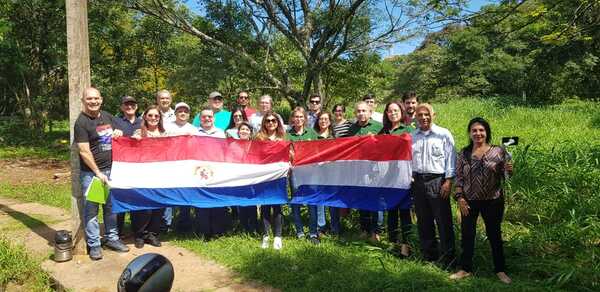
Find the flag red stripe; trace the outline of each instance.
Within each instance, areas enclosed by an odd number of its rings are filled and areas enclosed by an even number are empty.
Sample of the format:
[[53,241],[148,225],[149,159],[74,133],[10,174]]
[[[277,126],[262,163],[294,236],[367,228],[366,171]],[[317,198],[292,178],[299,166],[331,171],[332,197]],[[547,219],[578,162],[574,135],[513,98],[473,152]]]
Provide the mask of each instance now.
[[309,141],[294,142],[293,146],[294,150],[294,158],[293,165],[302,165],[327,161],[346,160],[364,160],[377,161],[400,160],[412,160],[412,149],[411,151],[412,140],[410,134],[403,134],[401,135],[382,135],[360,136],[332,139]]
[[175,137],[149,138],[139,140],[123,137],[113,139],[113,161],[138,163],[145,162],[156,162],[165,161],[188,160],[257,164],[263,164],[289,161],[289,149],[290,143],[285,141],[274,142],[268,141],[247,141],[207,137],[189,136],[179,136]]

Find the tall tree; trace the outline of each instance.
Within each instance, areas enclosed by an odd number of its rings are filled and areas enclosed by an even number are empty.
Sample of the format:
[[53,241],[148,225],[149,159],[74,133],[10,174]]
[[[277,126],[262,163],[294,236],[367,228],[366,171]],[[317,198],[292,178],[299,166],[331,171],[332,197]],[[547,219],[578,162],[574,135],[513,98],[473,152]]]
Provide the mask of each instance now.
[[[203,1],[209,17],[203,18],[213,24],[203,27],[194,25],[194,18],[202,17],[193,15],[177,1],[157,0],[129,0],[126,5],[136,10],[156,17],[200,39],[205,43],[237,56],[239,61],[244,63],[260,73],[264,82],[261,87],[277,90],[280,94],[301,103],[312,92],[316,92],[325,97],[323,74],[332,64],[339,62],[352,53],[371,51],[414,36],[424,27],[442,22],[447,13],[456,14],[458,10],[448,9],[452,7],[459,7],[463,1],[405,1],[393,0],[375,1],[361,0],[327,1],[293,0],[282,1],[258,0],[221,1],[207,0]],[[301,57],[303,80],[299,89],[293,85],[288,68],[277,66],[269,66],[269,62],[281,63],[286,56],[273,45],[278,35],[283,36],[291,48]],[[240,34],[214,34],[225,26],[239,29]],[[218,12],[220,17],[210,18]],[[250,50],[259,47],[260,51]]]

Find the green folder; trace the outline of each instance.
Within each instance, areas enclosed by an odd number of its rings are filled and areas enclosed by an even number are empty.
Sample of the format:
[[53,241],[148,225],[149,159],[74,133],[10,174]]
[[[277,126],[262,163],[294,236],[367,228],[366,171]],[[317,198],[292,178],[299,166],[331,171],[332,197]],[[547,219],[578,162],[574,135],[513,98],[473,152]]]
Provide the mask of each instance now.
[[109,194],[110,189],[108,185],[103,183],[99,178],[93,177],[92,181],[85,192],[85,196],[87,201],[93,202],[101,204],[105,204]]

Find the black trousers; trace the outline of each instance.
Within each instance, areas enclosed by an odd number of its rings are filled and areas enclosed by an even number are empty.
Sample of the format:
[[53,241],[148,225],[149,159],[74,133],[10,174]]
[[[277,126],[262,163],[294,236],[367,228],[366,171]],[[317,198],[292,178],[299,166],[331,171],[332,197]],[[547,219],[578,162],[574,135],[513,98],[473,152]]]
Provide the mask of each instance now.
[[117,223],[118,233],[120,237],[124,237],[124,230],[125,214],[128,212],[117,213]]
[[281,237],[282,235],[283,216],[282,214],[281,205],[261,205],[260,209],[260,213],[263,224],[263,235],[267,237],[271,228],[275,237]]
[[[440,197],[441,187],[444,180],[443,175],[431,174],[415,174],[411,192],[414,194],[415,210],[417,217],[417,224],[420,242],[421,250],[425,260],[432,261],[439,261],[445,264],[449,264],[454,261],[455,251],[455,241],[449,196],[445,199]],[[436,236],[436,224],[439,235],[439,248]]]
[[361,230],[364,232],[371,234],[375,233],[379,235],[382,231],[382,227],[378,225],[378,213],[377,211],[373,211],[359,210],[359,214]]
[[470,208],[468,216],[461,216],[461,233],[462,239],[461,243],[462,251],[460,262],[462,269],[468,272],[472,272],[473,264],[472,260],[474,252],[477,219],[480,213],[483,219],[487,235],[491,248],[494,265],[494,269],[496,273],[505,271],[505,262],[503,248],[503,243],[501,235],[501,224],[504,212],[504,198],[502,197],[492,200],[467,200],[468,204]]
[[195,210],[196,214],[195,218],[196,222],[196,232],[204,236],[205,239],[209,239],[214,236],[222,235],[228,230],[231,222],[231,219],[227,209],[227,207],[217,207],[215,208],[196,208]]
[[412,223],[410,209],[402,209],[397,208],[388,210],[387,224],[388,231],[389,241],[393,243],[398,243],[398,219],[400,219],[400,228],[402,236],[401,243],[405,244],[408,243],[408,237],[411,231]]
[[159,234],[162,221],[163,209],[156,209],[152,210],[131,211],[131,220],[133,232],[136,239],[141,239],[145,236],[150,233],[156,236]]
[[240,206],[238,208],[240,225],[241,225],[245,232],[249,233],[253,233],[257,232],[258,225],[257,214],[257,206]]

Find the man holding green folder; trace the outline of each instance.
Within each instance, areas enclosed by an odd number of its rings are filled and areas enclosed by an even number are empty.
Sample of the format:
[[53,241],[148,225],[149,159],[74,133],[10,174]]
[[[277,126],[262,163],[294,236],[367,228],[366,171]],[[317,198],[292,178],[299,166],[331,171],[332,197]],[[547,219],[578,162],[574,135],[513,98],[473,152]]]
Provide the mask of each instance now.
[[[74,140],[78,147],[80,158],[80,179],[84,195],[89,195],[88,188],[95,177],[106,186],[109,179],[112,162],[112,137],[121,135],[122,131],[114,130],[114,117],[101,109],[103,99],[99,91],[95,88],[91,87],[86,89],[82,98],[83,109],[74,125]],[[91,201],[86,199],[84,206],[84,221],[86,240],[89,251],[89,255],[92,260],[98,260],[102,258],[102,254],[98,216],[99,205],[98,200]],[[103,207],[105,246],[119,252],[126,252],[130,249],[120,241],[116,223],[116,215],[111,212],[111,201],[108,197]]]

